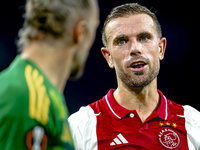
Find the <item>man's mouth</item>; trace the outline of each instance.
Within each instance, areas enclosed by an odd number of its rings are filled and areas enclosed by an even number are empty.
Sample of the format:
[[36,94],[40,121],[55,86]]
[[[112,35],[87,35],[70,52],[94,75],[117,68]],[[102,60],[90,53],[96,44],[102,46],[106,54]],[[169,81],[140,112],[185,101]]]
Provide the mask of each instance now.
[[147,63],[146,63],[142,61],[138,61],[133,63],[130,65],[130,67],[133,72],[137,72],[142,71],[147,67]]
[[132,64],[131,67],[134,68],[141,68],[145,66],[147,64],[143,62],[136,62]]

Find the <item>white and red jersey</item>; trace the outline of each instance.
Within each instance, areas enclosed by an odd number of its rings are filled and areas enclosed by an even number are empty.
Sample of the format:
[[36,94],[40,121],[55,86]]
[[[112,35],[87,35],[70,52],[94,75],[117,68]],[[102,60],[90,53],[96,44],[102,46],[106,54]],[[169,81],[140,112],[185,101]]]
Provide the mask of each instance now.
[[169,100],[158,90],[160,97],[160,102],[158,107],[143,123],[135,110],[129,110],[124,108],[117,103],[113,96],[114,89],[111,89],[106,96],[99,100],[85,107],[81,107],[80,110],[69,117],[69,121],[72,132],[73,137],[75,146],[77,150],[105,150],[110,149],[117,150],[115,149],[132,150],[138,149],[145,150],[179,150],[200,150],[200,112],[189,106],[182,106],[175,103]]

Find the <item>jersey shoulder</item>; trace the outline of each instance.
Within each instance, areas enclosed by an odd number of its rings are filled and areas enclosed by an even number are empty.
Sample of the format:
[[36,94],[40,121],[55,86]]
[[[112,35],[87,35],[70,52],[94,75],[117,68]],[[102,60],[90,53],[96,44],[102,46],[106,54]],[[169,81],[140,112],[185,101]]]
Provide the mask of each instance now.
[[80,110],[71,115],[68,119],[70,126],[73,130],[74,132],[77,128],[81,128],[84,129],[85,127],[89,125],[88,122],[92,122],[96,117],[96,115],[93,110],[90,106],[84,106],[86,107],[82,107],[79,109]]
[[97,148],[97,142],[96,127],[97,121],[96,116],[97,118],[98,114],[95,114],[93,110],[90,106],[85,106],[87,107],[81,107],[79,111],[71,115],[68,119],[72,134],[72,135],[74,142],[75,148],[78,150],[91,149],[96,150]]
[[80,108],[79,111],[78,111],[71,115],[68,119],[71,125],[72,123],[73,125],[73,129],[75,126],[79,126],[84,124],[90,121],[95,120],[93,119],[97,117],[95,116],[97,116],[101,113],[100,109],[101,111],[101,103],[100,105],[101,100],[97,100],[99,101],[95,101],[94,103],[90,104],[87,106],[85,106]]
[[24,91],[24,89],[27,89],[25,77],[24,73],[25,71],[25,66],[27,65],[26,63],[22,63],[21,58],[18,56],[17,56],[10,65],[9,67],[4,70],[0,72],[0,82],[1,84],[0,88],[0,92],[4,92],[10,93],[8,92],[12,91],[12,94],[21,94],[20,91]]
[[188,105],[184,105],[186,106],[183,106],[184,110],[184,117],[189,120],[189,121],[193,123],[193,125],[194,125],[200,129],[200,118],[199,120],[200,116],[200,112],[194,108]]
[[179,104],[178,104],[175,102],[168,99],[168,105],[171,113],[174,114],[182,115],[183,113],[183,106]]
[[9,67],[0,73],[0,84],[1,82],[0,91],[0,108],[1,112],[6,112],[4,113],[0,113],[0,116],[4,117],[13,116],[29,117],[37,120],[43,124],[46,124],[48,120],[48,115],[50,103],[50,98],[48,97],[47,88],[47,84],[44,83],[45,79],[44,75],[40,72],[38,68],[27,60],[21,59],[21,57],[17,56],[14,61],[13,61]]
[[186,120],[187,121],[191,122],[193,125],[194,127],[194,125],[200,129],[200,112],[191,106],[187,105],[181,105],[169,100],[168,99],[168,103],[170,108],[171,113],[175,114],[181,117],[184,117]]
[[[17,115],[17,113],[21,112],[25,109],[22,107],[26,105],[26,101],[28,98],[28,90],[25,79],[22,72],[21,73],[21,69],[13,69],[9,68],[0,73],[0,84],[1,82],[0,91],[0,108],[1,112],[7,112],[7,114],[12,113]],[[19,111],[15,110],[17,109],[21,111]],[[25,112],[21,113],[23,114]]]

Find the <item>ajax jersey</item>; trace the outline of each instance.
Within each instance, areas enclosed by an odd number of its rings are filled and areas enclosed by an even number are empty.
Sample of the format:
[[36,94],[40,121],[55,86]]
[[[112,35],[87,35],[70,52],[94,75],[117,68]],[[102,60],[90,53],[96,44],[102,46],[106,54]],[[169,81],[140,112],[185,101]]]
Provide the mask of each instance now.
[[127,150],[136,150],[140,149],[147,150],[200,150],[200,113],[192,107],[188,106],[182,106],[175,103],[169,100],[158,90],[161,98],[160,103],[157,109],[143,122],[141,120],[139,116],[135,110],[128,110],[119,105],[115,100],[113,96],[114,89],[111,89],[106,96],[99,100],[85,107],[83,107],[77,112],[69,117],[69,121],[72,131],[72,135],[74,139],[75,147],[78,150],[114,150],[118,149]]
[[0,150],[43,150],[47,149],[56,150],[70,150],[74,149],[73,142],[71,136],[67,119],[68,115],[68,111],[65,102],[64,96],[54,87],[40,70],[34,64],[27,60],[23,59],[19,56],[17,56],[10,66],[5,70],[0,73]]

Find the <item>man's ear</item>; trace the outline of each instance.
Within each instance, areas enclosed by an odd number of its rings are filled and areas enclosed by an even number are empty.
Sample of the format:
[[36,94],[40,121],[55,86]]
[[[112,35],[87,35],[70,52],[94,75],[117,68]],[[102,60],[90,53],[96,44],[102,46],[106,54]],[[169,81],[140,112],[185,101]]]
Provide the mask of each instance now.
[[108,51],[107,47],[103,47],[102,46],[101,51],[108,64],[110,68],[114,68],[114,66],[109,50]]
[[159,59],[162,60],[164,59],[164,57],[166,46],[166,42],[167,42],[166,38],[161,38],[159,44]]
[[84,38],[86,34],[86,27],[87,23],[86,20],[82,20],[84,19],[80,20],[79,20],[76,24],[74,28],[73,37],[74,44],[75,43],[80,43]]

